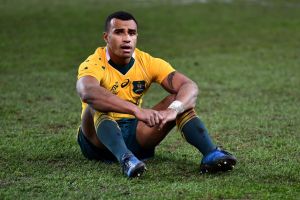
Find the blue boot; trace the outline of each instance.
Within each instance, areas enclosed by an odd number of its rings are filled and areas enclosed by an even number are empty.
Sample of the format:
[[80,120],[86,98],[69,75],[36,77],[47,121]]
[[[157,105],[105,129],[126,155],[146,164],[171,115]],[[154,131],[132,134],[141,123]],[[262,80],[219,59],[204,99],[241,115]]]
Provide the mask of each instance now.
[[213,173],[221,171],[223,171],[223,172],[232,170],[237,162],[237,160],[233,155],[226,151],[219,149],[221,148],[217,148],[203,158],[200,165],[200,169],[201,173]]
[[122,156],[121,162],[123,174],[131,178],[132,177],[138,177],[142,175],[145,170],[145,164],[141,161],[137,159],[134,155],[130,153],[127,153]]

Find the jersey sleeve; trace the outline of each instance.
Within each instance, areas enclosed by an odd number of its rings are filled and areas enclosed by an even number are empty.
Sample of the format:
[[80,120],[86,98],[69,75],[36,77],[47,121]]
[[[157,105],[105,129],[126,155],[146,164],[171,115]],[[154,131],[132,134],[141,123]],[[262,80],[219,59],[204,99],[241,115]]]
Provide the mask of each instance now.
[[150,68],[152,76],[152,79],[153,81],[158,83],[161,84],[161,82],[172,72],[176,70],[167,62],[159,58],[157,58],[151,57],[151,64]]
[[99,57],[96,53],[91,55],[84,61],[84,62],[80,64],[78,71],[78,74],[77,79],[79,79],[82,77],[87,76],[91,76],[95,78],[100,82],[103,76],[103,70],[101,70],[102,65],[103,66],[99,59]]

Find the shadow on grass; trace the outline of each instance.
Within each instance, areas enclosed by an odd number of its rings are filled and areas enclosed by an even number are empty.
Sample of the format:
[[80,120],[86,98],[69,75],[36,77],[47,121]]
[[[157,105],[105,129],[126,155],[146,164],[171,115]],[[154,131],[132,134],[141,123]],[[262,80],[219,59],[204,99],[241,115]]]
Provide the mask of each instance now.
[[[42,154],[28,155],[14,159],[14,161],[11,166],[16,166],[10,168],[11,172],[20,178],[24,177],[40,177],[44,176],[53,177],[68,177],[71,179],[81,179],[85,180],[90,179],[95,181],[99,180],[104,181],[118,180],[122,182],[126,180],[122,174],[120,164],[116,162],[108,163],[97,161],[91,161],[84,158],[79,149],[75,148],[62,151],[56,151],[49,154]],[[209,175],[202,175],[199,170],[200,160],[195,162],[193,155],[189,156],[182,154],[162,154],[158,152],[155,157],[145,161],[147,169],[144,175],[137,180],[138,181],[153,183],[156,181],[163,181],[171,183],[175,181],[194,182],[211,177],[227,176],[232,173],[224,173]]]

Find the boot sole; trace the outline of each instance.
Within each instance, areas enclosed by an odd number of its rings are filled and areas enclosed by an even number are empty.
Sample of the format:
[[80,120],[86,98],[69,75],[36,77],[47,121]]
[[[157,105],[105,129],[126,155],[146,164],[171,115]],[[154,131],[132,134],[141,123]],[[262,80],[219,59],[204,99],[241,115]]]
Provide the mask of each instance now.
[[144,173],[145,169],[145,164],[141,162],[139,163],[128,173],[128,177],[130,178],[139,177]]
[[209,164],[201,164],[200,166],[200,170],[202,174],[207,173],[214,173],[222,171],[222,172],[231,171],[234,167],[235,166],[237,161],[234,157],[230,156],[231,157],[227,156],[226,157],[219,159],[216,163],[208,165]]

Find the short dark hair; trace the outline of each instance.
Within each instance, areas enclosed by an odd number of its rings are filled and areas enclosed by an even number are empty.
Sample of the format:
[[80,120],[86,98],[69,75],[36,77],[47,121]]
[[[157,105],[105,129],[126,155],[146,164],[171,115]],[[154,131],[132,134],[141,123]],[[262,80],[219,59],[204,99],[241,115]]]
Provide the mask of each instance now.
[[109,29],[111,20],[114,18],[127,21],[128,20],[134,20],[137,26],[138,26],[137,20],[135,19],[133,15],[127,12],[123,11],[119,11],[115,12],[111,14],[107,17],[105,23],[104,30],[106,33]]

